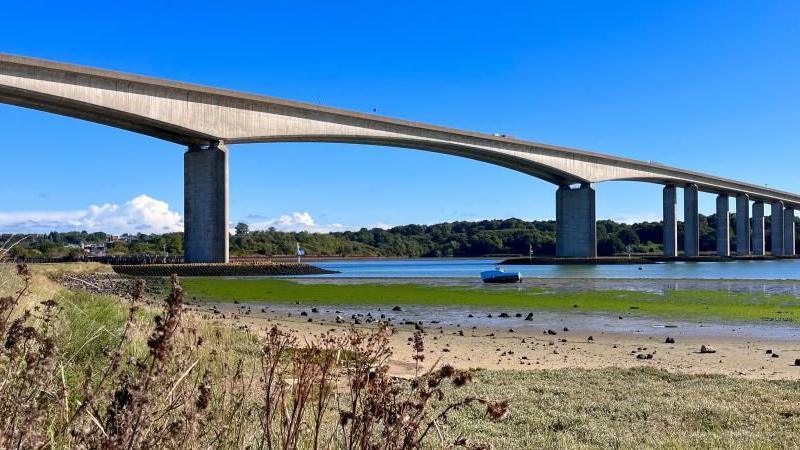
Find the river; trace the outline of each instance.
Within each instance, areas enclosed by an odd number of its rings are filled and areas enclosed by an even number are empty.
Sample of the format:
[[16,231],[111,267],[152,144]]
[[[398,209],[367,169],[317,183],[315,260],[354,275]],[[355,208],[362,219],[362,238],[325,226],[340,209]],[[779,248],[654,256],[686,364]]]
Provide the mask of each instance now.
[[[691,279],[768,280],[800,280],[800,259],[788,259],[784,260],[713,262],[677,262],[640,265],[518,265],[505,267],[507,271],[518,271],[526,278],[624,279]],[[336,260],[332,261],[310,262],[316,266],[340,272],[326,277],[349,278],[478,278],[480,271],[492,269],[498,261],[489,259],[430,258],[423,259]]]

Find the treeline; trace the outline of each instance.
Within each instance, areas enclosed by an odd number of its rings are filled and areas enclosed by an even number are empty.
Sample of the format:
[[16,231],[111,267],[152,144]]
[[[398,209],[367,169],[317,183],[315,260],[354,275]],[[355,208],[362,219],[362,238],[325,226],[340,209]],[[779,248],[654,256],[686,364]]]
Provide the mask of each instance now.
[[[398,226],[387,230],[378,228],[330,233],[284,232],[275,230],[251,231],[245,223],[238,224],[230,240],[230,251],[233,256],[252,256],[294,255],[298,241],[308,256],[375,256],[398,257],[470,257],[496,255],[527,255],[531,249],[534,256],[553,256],[555,252],[555,221],[525,221],[512,218],[503,220],[464,221],[427,225],[412,225]],[[126,235],[116,238],[108,234],[79,232],[55,233],[30,236],[12,250],[12,256],[43,257],[79,256],[83,251],[80,245],[105,243],[105,255],[157,254],[183,254],[183,233]],[[646,222],[627,224],[606,220],[597,221],[598,254],[602,256],[631,253],[660,253],[663,245],[663,230],[661,222]],[[714,251],[716,247],[716,219],[714,215],[709,216],[699,215],[700,251]],[[767,216],[766,239],[767,251],[771,250],[769,218]],[[678,223],[679,248],[682,249],[682,223]],[[735,240],[735,229],[731,228],[731,241]],[[10,236],[0,237],[4,241]]]
[[9,252],[10,256],[15,258],[34,257],[59,258],[64,257],[75,259],[86,253],[85,247],[102,245],[104,253],[108,255],[125,255],[164,254],[179,255],[183,254],[183,233],[149,234],[142,234],[115,236],[102,232],[89,233],[85,231],[75,231],[71,232],[52,232],[45,234],[20,235],[0,234],[0,246],[4,243],[9,246],[16,243]]

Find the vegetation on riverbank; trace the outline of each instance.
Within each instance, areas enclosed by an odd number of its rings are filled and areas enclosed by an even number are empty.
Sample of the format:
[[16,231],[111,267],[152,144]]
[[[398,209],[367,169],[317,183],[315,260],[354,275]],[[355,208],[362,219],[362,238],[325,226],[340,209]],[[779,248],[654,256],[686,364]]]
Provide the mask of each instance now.
[[[263,337],[246,330],[197,319],[185,309],[184,292],[175,276],[162,308],[147,306],[142,281],[136,283],[133,292],[119,292],[133,300],[129,303],[121,298],[59,289],[24,265],[17,266],[18,277],[11,275],[9,266],[0,264],[0,369],[0,448],[345,448],[415,449],[445,442],[441,431],[453,412],[478,406],[495,422],[506,418],[509,403],[482,397],[444,395],[472,381],[472,371],[443,366],[419,373],[411,380],[398,380],[388,374],[388,360],[391,356],[386,327],[298,338],[274,327]],[[447,446],[480,449],[462,436],[448,437]],[[416,336],[414,360],[424,360],[422,334]],[[38,281],[50,288],[43,290],[36,288]]]
[[[295,438],[301,447],[315,439],[316,396],[322,387],[337,385],[314,383],[332,352],[313,353],[323,365],[302,363],[304,339],[315,342],[313,335],[294,342],[282,334],[272,334],[267,341],[217,321],[200,321],[190,314],[181,314],[180,333],[169,333],[165,344],[148,324],[158,309],[143,301],[130,322],[127,302],[119,297],[63,290],[43,276],[88,268],[84,266],[41,266],[34,269],[32,290],[18,302],[23,309],[45,308],[40,302],[55,298],[59,309],[51,334],[36,325],[26,351],[35,371],[24,370],[26,362],[0,354],[0,365],[8,376],[4,387],[28,387],[17,391],[18,395],[0,395],[1,444],[15,447],[47,443],[56,447],[131,443],[178,448],[243,448],[248,442],[263,448],[264,393],[273,392],[272,405],[289,404],[296,394],[306,400],[299,415],[272,415],[273,419],[306,417],[306,421],[288,421],[272,436],[274,448],[291,448]],[[433,380],[433,409],[473,399],[484,399],[479,408],[455,408],[431,428],[424,449],[457,443],[465,448],[485,449],[477,443],[491,444],[495,449],[556,448],[794,448],[800,431],[800,382],[749,380],[719,376],[680,375],[648,368],[633,369],[509,371],[483,370],[471,373],[473,383],[460,378]],[[391,416],[373,416],[403,403],[405,389],[387,396],[370,396],[356,417],[336,413],[351,402],[348,381],[339,383],[338,400],[329,401],[319,433],[327,433],[361,420],[382,421]],[[263,351],[285,345],[302,351],[272,352],[283,357],[266,359],[278,364],[279,377],[305,376],[303,383],[273,384],[273,390],[259,391]],[[0,298],[18,290],[23,284],[0,264]],[[145,395],[140,383],[149,377],[137,364],[152,362],[154,350],[162,359]],[[38,338],[53,338],[53,358],[37,359]],[[361,448],[340,433],[320,448]],[[358,371],[357,385],[390,378],[372,371]],[[376,343],[371,361],[380,360],[380,338],[359,343],[362,353],[369,342]],[[0,332],[4,351],[19,347]],[[122,360],[114,356],[122,335],[126,335]],[[388,448],[403,448],[404,441],[396,437]],[[414,287],[400,285],[418,296],[423,292]],[[86,385],[87,368],[93,368],[92,381]],[[81,404],[89,405],[73,422]],[[112,359],[120,365],[115,370],[107,367]],[[348,348],[348,361],[359,353]],[[490,294],[515,294],[492,289]],[[440,299],[450,298],[444,287]],[[371,392],[389,394],[382,387]],[[543,293],[534,291],[529,296],[536,298]],[[3,366],[13,360],[22,365]],[[141,430],[131,434],[131,424]],[[4,411],[16,411],[15,419]],[[153,348],[172,352],[161,354]],[[113,374],[102,382],[105,373]],[[130,409],[119,408],[125,402]]]
[[[528,255],[532,249],[534,256],[553,256],[555,252],[555,222],[551,220],[543,221],[526,221],[513,218],[503,220],[463,221],[430,225],[408,225],[382,229],[378,228],[329,233],[283,232],[274,229],[251,231],[245,223],[239,223],[230,241],[231,256],[263,255],[294,255],[298,241],[308,256],[452,257],[473,257],[491,255]],[[181,255],[183,251],[183,233],[125,235],[116,237],[103,233],[71,232],[65,233],[52,233],[28,236],[11,250],[12,257],[79,257],[83,251],[81,244],[100,244],[106,255],[127,255],[158,254]],[[606,220],[597,221],[598,255],[605,256],[629,253],[659,253],[663,242],[662,224],[658,222],[646,222],[627,224]],[[712,251],[716,250],[715,215],[699,216],[699,242],[701,251]],[[766,219],[766,251],[771,250],[769,215]],[[0,234],[0,241],[4,241],[11,236]],[[682,223],[678,223],[678,233],[682,232]],[[735,239],[735,230],[731,230],[731,238]]]
[[185,280],[184,285],[189,295],[200,300],[252,302],[298,302],[323,305],[400,305],[404,304],[464,306],[509,309],[518,309],[522,312],[537,310],[599,311],[620,314],[649,315],[680,319],[713,318],[748,321],[772,320],[800,322],[800,300],[791,296],[748,293],[733,293],[716,291],[668,290],[661,294],[637,291],[601,291],[549,292],[534,288],[485,287],[476,288],[427,286],[413,284],[345,284],[300,283],[292,281],[267,279],[222,279],[199,278]]

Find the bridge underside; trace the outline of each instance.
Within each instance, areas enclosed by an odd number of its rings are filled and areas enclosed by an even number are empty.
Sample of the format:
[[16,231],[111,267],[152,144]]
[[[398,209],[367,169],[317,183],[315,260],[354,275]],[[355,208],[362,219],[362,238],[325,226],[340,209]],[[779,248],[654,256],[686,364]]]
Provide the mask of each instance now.
[[[794,209],[800,206],[800,195],[767,188],[763,186],[632,159],[520,140],[502,135],[490,135],[232,91],[17,56],[0,54],[0,102],[104,124],[170,141],[189,148],[184,160],[185,194],[186,261],[216,262],[228,260],[228,165],[226,144],[262,142],[332,142],[376,145],[418,149],[473,159],[528,174],[560,186],[556,194],[558,256],[594,257],[597,253],[595,194],[590,184],[614,180],[631,180],[664,184],[665,255],[677,256],[676,188],[685,189],[684,254],[692,257],[699,253],[697,206],[698,191],[737,198],[737,254],[764,254],[766,243],[763,214],[764,202],[772,206],[770,246],[773,254],[794,255]],[[718,228],[718,254],[729,252],[727,224]],[[749,226],[749,204],[753,200],[754,229]],[[727,215],[727,206],[718,199],[718,210]]]

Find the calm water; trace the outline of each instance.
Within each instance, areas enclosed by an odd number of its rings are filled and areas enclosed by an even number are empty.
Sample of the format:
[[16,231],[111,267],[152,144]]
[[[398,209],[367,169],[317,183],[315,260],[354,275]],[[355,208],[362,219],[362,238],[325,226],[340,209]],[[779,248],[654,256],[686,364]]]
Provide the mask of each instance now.
[[[776,260],[771,261],[695,262],[680,262],[659,264],[635,265],[553,265],[507,266],[505,270],[521,272],[524,278],[652,278],[673,279],[677,278],[712,279],[726,279],[793,280],[800,279],[800,260]],[[393,259],[387,260],[334,261],[312,262],[315,266],[341,272],[327,277],[345,278],[376,277],[399,278],[478,278],[480,271],[493,269],[497,261],[485,259]]]

